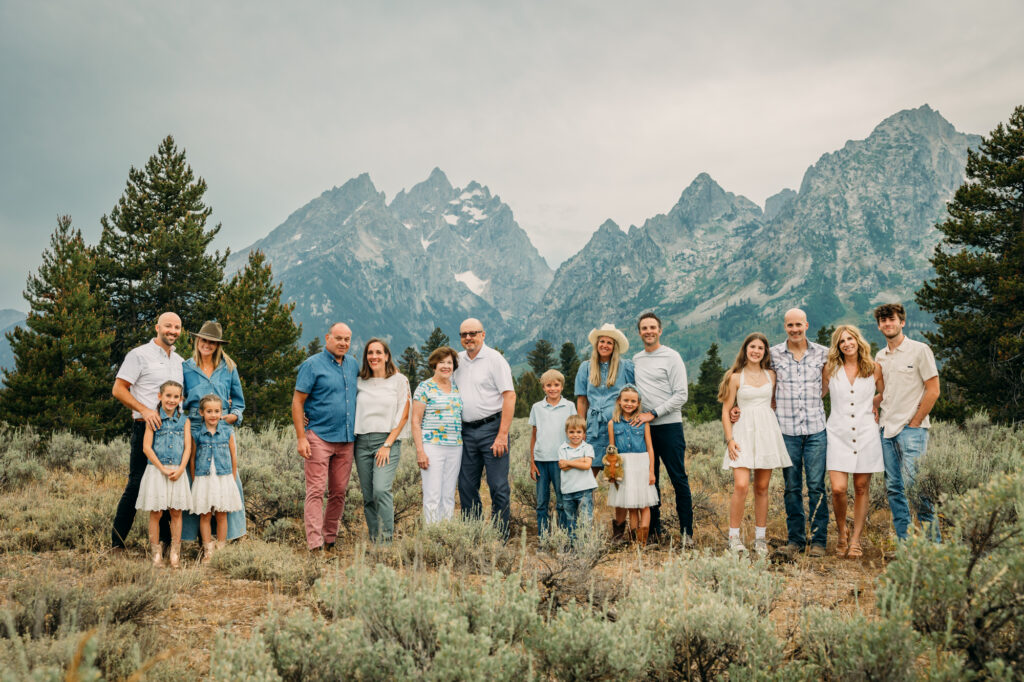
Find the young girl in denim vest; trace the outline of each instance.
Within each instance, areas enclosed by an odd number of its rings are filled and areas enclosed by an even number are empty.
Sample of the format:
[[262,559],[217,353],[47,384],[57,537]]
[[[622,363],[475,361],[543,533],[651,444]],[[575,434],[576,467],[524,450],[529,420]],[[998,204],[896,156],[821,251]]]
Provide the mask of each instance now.
[[[204,550],[203,563],[208,563],[215,550],[221,548],[226,544],[227,532],[227,513],[243,509],[236,481],[237,475],[236,444],[232,426],[221,420],[222,405],[220,397],[210,393],[199,401],[199,411],[204,423],[196,436],[195,457],[193,461],[192,512],[200,515],[199,528]],[[217,517],[217,542],[215,546],[211,536],[211,516],[215,513]]]
[[637,389],[632,386],[626,386],[619,392],[611,419],[608,423],[609,443],[617,448],[622,462],[623,478],[622,483],[609,485],[607,504],[615,508],[615,521],[618,528],[624,529],[628,513],[630,528],[635,533],[638,544],[646,544],[650,523],[650,506],[658,503],[658,494],[655,486],[654,457],[649,424],[634,426],[630,423],[632,418],[641,411],[641,399]]
[[169,557],[171,566],[175,568],[179,566],[182,525],[182,511],[191,509],[191,493],[187,479],[184,475],[189,458],[191,437],[188,419],[180,408],[183,388],[179,382],[167,381],[160,386],[159,393],[161,426],[155,430],[147,424],[143,442],[143,451],[149,461],[142,477],[136,509],[149,511],[149,534],[153,566],[161,566],[164,546],[159,540],[159,521],[164,511],[169,510],[172,539]]

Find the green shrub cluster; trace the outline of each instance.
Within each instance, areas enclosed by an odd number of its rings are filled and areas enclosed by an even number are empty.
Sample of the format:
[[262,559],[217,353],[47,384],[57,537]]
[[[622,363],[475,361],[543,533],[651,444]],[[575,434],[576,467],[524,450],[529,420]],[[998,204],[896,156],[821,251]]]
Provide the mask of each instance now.
[[368,547],[369,556],[376,561],[395,567],[409,566],[417,570],[422,567],[443,568],[456,573],[474,573],[485,574],[498,571],[504,574],[510,574],[520,562],[520,556],[514,545],[506,544],[501,534],[488,519],[470,519],[457,515],[450,520],[429,524],[418,523],[413,531],[397,536],[392,543]]
[[266,542],[255,538],[247,538],[228,545],[214,555],[211,562],[214,567],[224,571],[234,578],[262,581],[272,583],[286,592],[297,594],[305,592],[319,576],[320,572],[318,562],[312,560],[308,553],[302,550],[297,551],[287,545]]

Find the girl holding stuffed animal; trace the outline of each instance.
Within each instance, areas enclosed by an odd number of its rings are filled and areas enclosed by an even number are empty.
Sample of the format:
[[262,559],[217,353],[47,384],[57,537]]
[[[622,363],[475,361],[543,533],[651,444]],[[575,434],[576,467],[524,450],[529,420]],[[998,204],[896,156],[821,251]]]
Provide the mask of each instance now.
[[[227,513],[242,509],[242,502],[236,482],[237,474],[236,442],[231,425],[221,421],[222,400],[217,394],[209,394],[200,400],[198,408],[204,424],[196,437],[195,456],[193,463],[192,512],[200,515],[199,528],[204,550],[203,563],[208,563],[215,549],[223,548],[227,539]],[[211,535],[211,516],[216,513],[218,539],[215,547]]]
[[[740,538],[740,524],[743,517],[746,497],[753,477],[755,520],[755,552],[763,556],[767,554],[766,530],[768,507],[768,487],[773,469],[792,466],[772,403],[776,373],[771,368],[771,358],[767,337],[756,332],[747,336],[730,369],[724,376],[720,385],[718,398],[722,405],[722,421],[726,445],[722,469],[733,469],[734,487],[730,507],[729,550],[735,553],[745,552],[746,548]],[[733,424],[729,414],[735,403],[740,409],[740,419]]]
[[619,461],[622,471],[621,482],[612,481],[607,496],[607,504],[615,508],[614,534],[620,534],[624,532],[628,514],[630,529],[634,531],[640,546],[645,546],[650,524],[650,506],[658,502],[657,490],[655,486],[654,457],[649,424],[633,426],[630,421],[641,412],[641,399],[637,389],[627,385],[618,393],[612,418],[608,423],[609,444],[618,450]]
[[148,422],[143,441],[143,451],[149,461],[142,476],[136,509],[149,511],[149,538],[151,546],[153,566],[160,566],[163,559],[163,545],[159,539],[159,522],[164,510],[169,510],[172,541],[169,554],[169,560],[172,567],[177,568],[179,563],[182,527],[182,511],[191,510],[191,494],[187,478],[184,474],[188,462],[191,442],[189,422],[180,407],[183,390],[182,385],[175,381],[166,381],[159,388],[159,408],[161,424],[155,431]]

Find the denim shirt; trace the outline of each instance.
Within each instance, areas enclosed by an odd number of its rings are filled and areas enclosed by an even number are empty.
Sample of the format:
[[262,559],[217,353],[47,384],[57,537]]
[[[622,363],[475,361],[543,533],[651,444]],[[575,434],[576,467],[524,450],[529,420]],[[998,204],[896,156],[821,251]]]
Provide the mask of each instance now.
[[607,425],[612,416],[618,394],[625,386],[634,382],[634,365],[628,358],[620,357],[618,371],[614,385],[610,387],[606,386],[607,377],[610,363],[600,363],[600,385],[595,386],[589,382],[590,365],[588,361],[581,363],[575,379],[574,392],[577,397],[584,396],[588,398],[587,427],[586,441],[591,443],[607,441]]
[[616,449],[621,453],[647,452],[647,448],[644,434],[645,430],[645,426],[641,425],[637,427],[632,426],[627,420],[612,421]]
[[184,428],[187,418],[181,410],[176,409],[172,416],[167,416],[162,407],[158,408],[161,419],[161,426],[153,434],[152,448],[160,463],[166,466],[180,466],[184,450]]
[[218,425],[216,432],[212,433],[203,425],[196,439],[195,454],[195,476],[210,476],[210,464],[212,459],[216,469],[216,475],[232,475],[231,455],[229,445],[233,430],[232,426],[221,421]]
[[235,426],[241,425],[245,403],[237,367],[229,370],[226,361],[222,359],[219,365],[209,378],[200,370],[193,359],[189,359],[183,365],[182,369],[186,396],[184,404],[184,408],[190,419],[193,435],[197,433],[199,428],[203,428],[203,422],[199,414],[199,401],[208,394],[215,394],[222,399],[222,417],[232,413],[238,417]]
[[332,354],[326,350],[308,358],[300,365],[296,379],[295,390],[308,395],[304,404],[304,412],[309,421],[307,429],[323,440],[332,443],[346,443],[355,441],[355,420],[358,367],[357,361],[347,355],[343,356],[343,363],[338,363]]

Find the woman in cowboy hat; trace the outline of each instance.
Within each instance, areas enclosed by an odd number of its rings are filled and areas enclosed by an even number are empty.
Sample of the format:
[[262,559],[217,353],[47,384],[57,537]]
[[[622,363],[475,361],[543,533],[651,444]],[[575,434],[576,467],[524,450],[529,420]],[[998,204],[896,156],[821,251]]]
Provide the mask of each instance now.
[[[198,430],[203,427],[203,421],[199,414],[199,401],[206,395],[215,394],[221,398],[223,421],[236,427],[241,424],[245,403],[236,363],[224,351],[225,341],[221,324],[214,321],[206,321],[198,332],[191,333],[194,340],[193,357],[182,364],[186,397],[184,403],[184,409],[190,420],[194,443]],[[236,480],[243,503],[243,509],[227,514],[227,540],[233,540],[247,533],[241,481]],[[195,540],[198,536],[198,515],[186,514],[183,523],[182,540]]]
[[602,460],[609,442],[608,423],[612,416],[616,399],[622,388],[634,382],[634,369],[631,359],[622,357],[630,345],[624,334],[612,324],[608,323],[594,329],[587,336],[592,348],[590,360],[580,365],[575,380],[575,391],[578,415],[587,418],[587,442],[593,447],[595,455],[592,464],[595,475],[603,468]]

